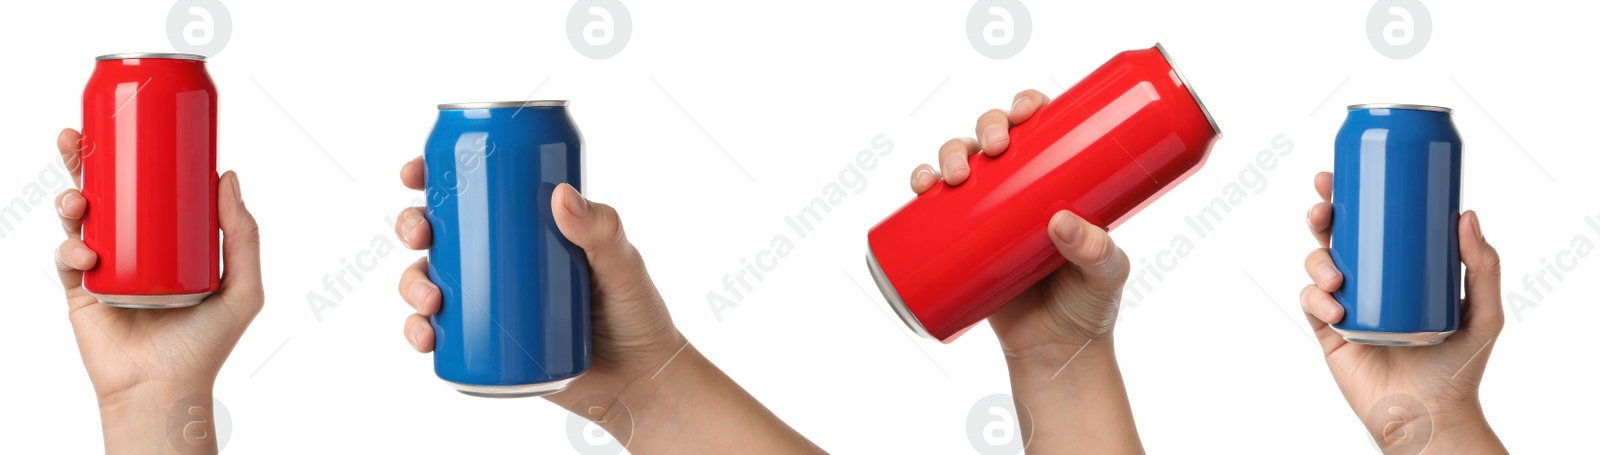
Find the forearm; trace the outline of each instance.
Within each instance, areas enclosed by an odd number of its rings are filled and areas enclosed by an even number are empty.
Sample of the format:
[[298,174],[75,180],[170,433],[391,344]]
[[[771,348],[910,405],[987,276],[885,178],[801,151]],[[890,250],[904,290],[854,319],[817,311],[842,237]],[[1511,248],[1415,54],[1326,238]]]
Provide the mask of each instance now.
[[614,421],[600,424],[618,438],[628,438],[617,433],[632,431],[627,449],[637,454],[718,453],[822,453],[820,449],[783,422],[706,358],[692,345],[686,345],[676,356],[651,377],[642,378],[627,388],[617,400],[631,415],[631,422]]
[[1075,348],[1039,347],[1023,353],[1007,353],[1014,401],[1018,404],[1019,419],[1031,422],[1031,431],[1025,429],[1028,453],[1142,453],[1143,449],[1137,433],[1126,391],[1115,356],[1111,337],[1107,336]]
[[218,451],[214,424],[212,391],[210,385],[197,385],[158,383],[141,385],[100,398],[100,411],[106,452],[118,454],[214,454]]

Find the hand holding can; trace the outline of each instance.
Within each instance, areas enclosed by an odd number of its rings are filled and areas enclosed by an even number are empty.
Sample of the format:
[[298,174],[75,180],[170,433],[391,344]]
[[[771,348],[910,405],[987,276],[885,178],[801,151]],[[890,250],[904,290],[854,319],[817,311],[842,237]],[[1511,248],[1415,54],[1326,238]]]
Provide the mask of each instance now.
[[[1347,287],[1347,278],[1335,265],[1329,250],[1336,218],[1333,200],[1337,174],[1318,173],[1314,185],[1321,199],[1307,214],[1307,224],[1320,246],[1305,259],[1305,271],[1314,283],[1304,286],[1299,299],[1331,373],[1351,408],[1385,452],[1416,453],[1424,449],[1440,452],[1505,453],[1505,449],[1489,426],[1478,397],[1478,390],[1505,320],[1501,304],[1499,255],[1486,239],[1477,212],[1465,211],[1451,227],[1459,241],[1459,263],[1465,265],[1465,291],[1458,331],[1436,344],[1403,345],[1362,343],[1345,337],[1334,325],[1353,322],[1333,293]],[[1410,338],[1418,335],[1402,332],[1387,336]],[[1455,428],[1446,435],[1432,431],[1440,428]]]
[[[220,176],[214,223],[221,227],[223,260],[227,267],[218,289],[197,306],[159,311],[106,305],[86,287],[87,272],[109,266],[108,257],[96,254],[81,238],[86,214],[104,209],[89,202],[78,189],[67,189],[56,200],[56,208],[67,237],[56,250],[55,261],[82,360],[99,399],[107,453],[119,453],[138,447],[151,448],[204,449],[217,443],[215,438],[185,438],[186,431],[200,430],[207,435],[210,429],[167,425],[169,411],[180,405],[210,408],[213,387],[223,363],[264,304],[260,264],[260,238],[255,219],[245,207],[237,174],[228,172]],[[74,181],[81,181],[81,155],[88,153],[79,133],[70,129],[62,131],[57,140],[60,154]]]
[[1055,213],[1066,210],[1108,231],[1198,170],[1220,132],[1192,89],[1159,45],[1150,49],[1122,52],[1050,103],[1034,106],[1032,117],[1011,129],[1003,142],[989,140],[998,133],[990,128],[977,132],[984,142],[946,145],[971,149],[970,153],[945,155],[947,183],[936,183],[869,231],[867,265],[885,299],[912,331],[948,343],[1066,264],[1047,232]]

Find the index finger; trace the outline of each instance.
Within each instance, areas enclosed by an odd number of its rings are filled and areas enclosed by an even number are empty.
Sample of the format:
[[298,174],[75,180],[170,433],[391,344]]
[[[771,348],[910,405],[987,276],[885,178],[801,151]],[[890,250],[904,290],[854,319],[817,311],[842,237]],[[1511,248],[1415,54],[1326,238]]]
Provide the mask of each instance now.
[[81,134],[77,131],[67,127],[59,133],[57,140],[58,151],[66,168],[70,173],[75,185],[81,185],[82,168],[81,163],[81,152],[83,147]]
[[423,157],[419,156],[403,165],[400,174],[401,181],[406,187],[415,190],[423,190],[425,185],[425,165]]

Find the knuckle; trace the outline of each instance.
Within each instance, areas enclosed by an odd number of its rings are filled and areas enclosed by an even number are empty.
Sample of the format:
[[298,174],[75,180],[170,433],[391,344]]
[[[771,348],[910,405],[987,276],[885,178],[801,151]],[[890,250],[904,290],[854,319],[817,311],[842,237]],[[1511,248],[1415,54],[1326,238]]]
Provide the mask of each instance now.
[[946,155],[958,153],[965,154],[967,147],[966,141],[962,138],[952,138],[941,145],[939,150],[941,157]]
[[598,203],[593,203],[592,209],[603,216],[597,218],[601,221],[597,227],[599,238],[605,239],[606,243],[610,245],[621,246],[629,245],[628,244],[620,213],[612,207],[606,204]]
[[1002,122],[1008,122],[1007,115],[1008,117],[1007,111],[996,108],[987,111],[979,117],[978,123],[980,127],[982,127]]
[[1482,273],[1497,276],[1501,275],[1501,260],[1497,252],[1493,247],[1486,246],[1478,265]]

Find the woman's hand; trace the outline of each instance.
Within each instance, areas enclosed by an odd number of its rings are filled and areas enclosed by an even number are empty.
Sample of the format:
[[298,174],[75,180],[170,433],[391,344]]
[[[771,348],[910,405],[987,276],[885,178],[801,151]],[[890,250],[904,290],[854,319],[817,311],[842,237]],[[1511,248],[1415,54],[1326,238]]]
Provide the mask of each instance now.
[[[212,387],[221,366],[264,303],[257,224],[242,201],[237,174],[228,171],[218,179],[218,223],[224,235],[223,248],[224,271],[219,290],[194,307],[175,309],[127,309],[103,305],[83,287],[82,272],[94,268],[98,258],[80,239],[83,215],[90,207],[77,189],[68,189],[59,195],[55,204],[67,237],[55,253],[55,261],[66,297],[68,313],[86,369],[99,399],[106,447],[109,453],[214,453],[217,449],[211,430],[167,426],[169,412],[180,406],[207,408],[184,422],[211,423]],[[81,183],[80,134],[68,128],[58,135],[58,149],[76,184]]]
[[1460,258],[1466,267],[1466,289],[1460,330],[1438,345],[1406,347],[1364,345],[1348,342],[1329,325],[1343,320],[1344,310],[1331,294],[1343,285],[1342,276],[1333,264],[1329,251],[1333,212],[1331,201],[1333,174],[1325,172],[1316,175],[1313,183],[1321,199],[1307,214],[1307,224],[1320,246],[1305,259],[1305,270],[1314,283],[1306,286],[1300,296],[1301,304],[1323,350],[1327,364],[1348,403],[1386,453],[1417,453],[1428,447],[1439,453],[1503,453],[1507,452],[1486,421],[1478,399],[1478,390],[1490,354],[1504,324],[1500,293],[1500,265],[1497,251],[1487,243],[1475,212],[1464,213],[1458,225]]
[[[1033,434],[1026,442],[1029,452],[1138,453],[1142,450],[1114,354],[1112,334],[1130,265],[1126,255],[1103,230],[1069,211],[1060,211],[1051,217],[1046,233],[1069,263],[1023,293],[988,319],[1007,357],[1014,397],[1024,425],[1024,434]],[[991,110],[978,117],[975,138],[956,138],[945,143],[937,153],[942,173],[925,164],[914,169],[911,180],[913,192],[921,194],[940,182],[953,186],[963,184],[971,174],[968,159],[979,152],[994,157],[1007,151],[1010,127],[1023,123],[1050,100],[1037,90],[1027,90],[1015,96],[1011,111]]]
[[[791,429],[700,354],[674,326],[665,303],[652,282],[639,251],[627,240],[617,211],[604,204],[589,202],[570,185],[560,184],[552,197],[552,214],[561,234],[584,251],[592,272],[593,366],[564,391],[544,397],[574,413],[595,421],[635,453],[732,453],[736,452],[803,453],[818,449]],[[427,317],[439,312],[443,294],[428,278],[426,257],[404,270],[398,291],[417,313],[406,318],[403,333],[418,352],[432,352],[435,335]],[[396,232],[406,246],[416,251],[430,248],[433,234],[422,207],[409,207],[397,217]],[[401,183],[414,190],[424,190],[424,161],[419,156],[401,168]]]

